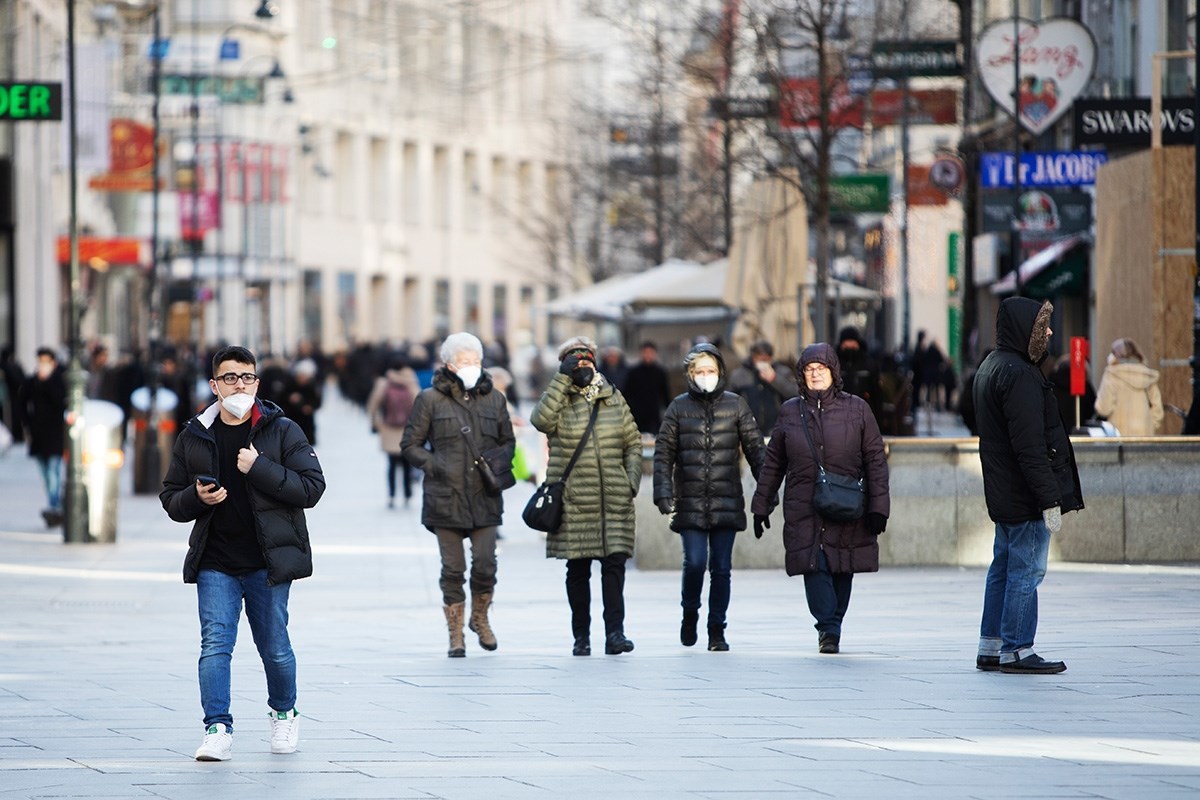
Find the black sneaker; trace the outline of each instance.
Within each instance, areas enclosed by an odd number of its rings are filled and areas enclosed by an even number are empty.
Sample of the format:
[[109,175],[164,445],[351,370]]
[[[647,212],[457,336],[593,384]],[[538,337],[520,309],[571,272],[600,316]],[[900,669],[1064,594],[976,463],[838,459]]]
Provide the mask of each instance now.
[[1000,662],[998,671],[1008,674],[1056,674],[1066,671],[1066,664],[1061,661],[1047,661],[1036,654],[1030,654],[1024,658],[1011,662]]
[[976,661],[976,669],[983,671],[994,672],[1000,670],[1000,665],[999,656],[978,655]]
[[840,636],[828,633],[822,633],[819,637],[819,652],[823,654],[838,654],[840,651]]
[[575,656],[590,656],[591,654],[590,642],[587,636],[575,637],[572,655]]
[[623,633],[613,633],[606,636],[605,651],[606,655],[617,655],[634,651],[634,643],[625,637]]

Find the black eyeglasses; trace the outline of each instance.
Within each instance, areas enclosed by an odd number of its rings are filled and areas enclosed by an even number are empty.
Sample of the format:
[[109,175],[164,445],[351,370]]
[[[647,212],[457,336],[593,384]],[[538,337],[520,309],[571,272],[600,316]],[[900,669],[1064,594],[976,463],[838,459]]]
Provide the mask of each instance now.
[[253,373],[226,373],[213,379],[219,381],[227,385],[235,385],[240,380],[247,386],[255,384],[259,379],[257,375]]

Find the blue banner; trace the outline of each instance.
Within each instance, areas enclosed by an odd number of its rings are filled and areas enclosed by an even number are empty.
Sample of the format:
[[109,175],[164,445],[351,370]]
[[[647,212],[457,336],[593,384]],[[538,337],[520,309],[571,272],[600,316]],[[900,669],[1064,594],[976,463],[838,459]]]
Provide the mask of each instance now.
[[[1026,152],[1021,154],[1021,185],[1029,187],[1077,187],[1094,185],[1098,167],[1108,161],[1108,154],[1098,151],[1055,151],[1051,152]],[[980,162],[980,184],[982,188],[1009,188],[1014,185],[1013,164],[1013,154],[1006,152],[981,153]]]

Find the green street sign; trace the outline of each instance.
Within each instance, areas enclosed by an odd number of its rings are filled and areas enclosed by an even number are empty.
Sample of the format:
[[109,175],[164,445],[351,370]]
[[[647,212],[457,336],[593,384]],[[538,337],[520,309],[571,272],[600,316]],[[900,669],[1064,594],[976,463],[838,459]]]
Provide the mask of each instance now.
[[963,69],[959,54],[959,43],[953,40],[890,40],[876,42],[872,48],[871,57],[871,69],[876,79],[886,78],[897,79],[904,77],[950,77],[962,75]]
[[861,174],[839,175],[830,178],[830,210],[835,213],[886,213],[890,207],[889,176],[885,173],[865,173]]
[[39,82],[0,82],[0,120],[13,121],[45,121],[62,119],[62,84],[58,82],[51,83]]

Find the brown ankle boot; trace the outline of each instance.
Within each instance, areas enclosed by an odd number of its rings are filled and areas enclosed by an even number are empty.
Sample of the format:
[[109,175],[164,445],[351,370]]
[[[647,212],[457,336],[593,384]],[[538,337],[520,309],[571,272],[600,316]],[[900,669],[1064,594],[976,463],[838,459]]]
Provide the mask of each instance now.
[[489,623],[488,610],[491,604],[493,595],[489,592],[472,596],[472,609],[469,622],[469,628],[478,635],[479,643],[482,648],[489,651],[497,650],[498,643]]
[[455,658],[465,657],[465,645],[463,629],[465,606],[464,602],[451,605],[444,605],[444,611],[449,633],[449,648],[447,653],[448,657]]

